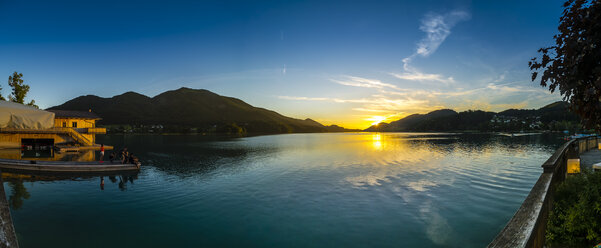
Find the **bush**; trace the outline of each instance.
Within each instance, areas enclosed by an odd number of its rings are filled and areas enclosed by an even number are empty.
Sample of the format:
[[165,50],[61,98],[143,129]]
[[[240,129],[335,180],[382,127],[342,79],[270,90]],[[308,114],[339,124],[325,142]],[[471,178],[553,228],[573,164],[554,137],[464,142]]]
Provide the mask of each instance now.
[[547,243],[555,245],[573,247],[592,247],[601,241],[601,172],[591,172],[586,171],[577,175],[568,176],[564,182],[558,186],[554,196],[554,202],[552,211],[550,213],[547,227],[546,236]]

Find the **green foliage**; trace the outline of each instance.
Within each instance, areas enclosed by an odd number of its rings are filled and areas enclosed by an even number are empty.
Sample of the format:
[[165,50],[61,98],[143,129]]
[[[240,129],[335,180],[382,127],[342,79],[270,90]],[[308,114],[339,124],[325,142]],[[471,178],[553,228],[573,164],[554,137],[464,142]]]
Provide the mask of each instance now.
[[[30,89],[30,85],[24,84],[24,81],[22,79],[23,75],[22,73],[14,72],[12,76],[9,76],[8,81],[8,85],[12,88],[12,92],[9,96],[9,100],[16,103],[25,104],[24,100],[26,96]],[[38,106],[36,105],[34,100],[32,100],[26,105],[32,106],[38,108]],[[0,96],[0,100],[5,100],[4,98]]]
[[570,176],[561,184],[558,187],[555,193],[553,208],[549,215],[546,235],[547,243],[555,245],[573,247],[592,247],[601,241],[601,172],[590,172],[586,171],[581,174]]
[[245,135],[246,133],[246,131],[244,127],[241,127],[239,126],[235,123],[230,123],[225,125],[219,126],[220,127],[216,130],[220,133],[224,133],[238,135]]
[[1,93],[2,87],[0,85],[0,100],[5,101],[7,100],[1,95]]
[[28,92],[30,88],[30,86],[26,85],[22,79],[23,75],[23,74],[16,72],[14,72],[12,76],[9,76],[8,81],[8,85],[12,88],[12,92],[9,96],[9,100],[13,102],[24,104],[24,99]]
[[40,107],[35,104],[35,100],[31,100],[30,102],[25,105],[31,106],[37,108],[38,108]]
[[554,35],[556,45],[537,50],[541,55],[540,59],[534,58],[529,62],[530,69],[534,71],[532,75],[532,81],[536,80],[540,72],[540,86],[548,87],[551,92],[558,90],[565,100],[569,102],[573,111],[582,118],[586,127],[601,131],[601,44],[601,36],[599,30],[601,30],[601,0],[568,0],[564,5],[564,10],[558,28],[559,34]]
[[11,181],[7,183],[9,184],[11,188],[11,192],[8,199],[10,206],[15,210],[19,209],[23,206],[24,200],[29,199],[30,195],[26,188],[24,186],[22,181]]

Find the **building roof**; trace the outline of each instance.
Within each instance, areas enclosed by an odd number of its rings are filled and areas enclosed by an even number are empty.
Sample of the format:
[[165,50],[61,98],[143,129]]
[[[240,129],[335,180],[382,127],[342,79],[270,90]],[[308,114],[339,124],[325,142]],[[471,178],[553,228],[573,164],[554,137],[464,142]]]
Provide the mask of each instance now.
[[55,114],[55,118],[73,118],[92,119],[100,119],[102,118],[92,112],[84,111],[61,110],[50,109],[46,111],[52,112]]

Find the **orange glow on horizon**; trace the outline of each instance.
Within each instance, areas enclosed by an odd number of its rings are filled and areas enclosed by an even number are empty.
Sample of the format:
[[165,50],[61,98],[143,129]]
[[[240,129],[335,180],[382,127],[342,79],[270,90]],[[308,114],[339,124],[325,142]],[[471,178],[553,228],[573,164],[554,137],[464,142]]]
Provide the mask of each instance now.
[[[383,123],[388,123],[402,119],[413,114],[425,114],[431,111],[402,111],[396,112],[392,111],[388,112],[378,113],[378,115],[371,115],[363,113],[343,112],[332,114],[320,115],[310,118],[324,125],[336,125],[348,129],[363,130],[375,125]],[[292,118],[305,119],[305,115],[297,115]]]
[[342,116],[338,119],[327,119],[327,120],[316,118],[315,120],[324,125],[337,125],[349,129],[357,129],[362,130],[370,127],[371,126],[379,124],[383,122],[389,122],[398,120],[403,118],[409,115],[410,114],[406,113],[401,114],[395,114],[384,116],[362,116],[362,117],[350,119],[354,116],[351,115],[347,116]]
[[366,120],[371,121],[372,121],[371,125],[376,125],[387,119],[389,117],[379,116],[374,116]]

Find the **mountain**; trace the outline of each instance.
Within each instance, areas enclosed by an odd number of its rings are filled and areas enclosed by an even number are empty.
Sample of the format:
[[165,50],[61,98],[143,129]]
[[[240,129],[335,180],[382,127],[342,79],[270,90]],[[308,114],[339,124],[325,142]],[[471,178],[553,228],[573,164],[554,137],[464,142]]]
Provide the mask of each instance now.
[[382,123],[368,127],[365,131],[396,132],[409,131],[512,131],[535,130],[555,130],[578,129],[580,119],[574,114],[569,111],[569,106],[567,102],[560,101],[548,105],[538,109],[510,109],[497,113],[478,110],[470,110],[459,113],[449,109],[438,110],[425,114],[416,114],[408,116],[399,120],[388,123]]
[[124,125],[140,127],[151,126],[161,126],[168,129],[181,130],[188,130],[192,128],[202,132],[272,133],[314,132],[349,131],[343,128],[334,125],[330,126],[325,126],[311,119],[304,120],[287,117],[273,111],[252,106],[239,99],[219,95],[209,91],[200,89],[181,88],[162,93],[152,98],[135,92],[129,92],[109,98],[104,98],[93,95],[81,96],[49,109],[57,109],[87,111],[90,109],[103,118],[98,124],[113,126]]
[[430,120],[443,117],[452,116],[458,113],[454,111],[449,109],[443,109],[441,110],[436,110],[424,115],[420,114],[416,114],[410,115],[402,119],[388,123],[381,123],[377,125],[372,126],[364,131],[407,131],[411,130],[415,126],[423,122],[427,122]]

